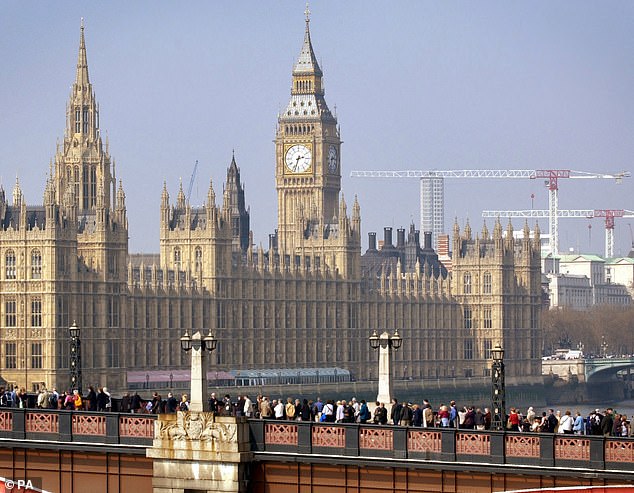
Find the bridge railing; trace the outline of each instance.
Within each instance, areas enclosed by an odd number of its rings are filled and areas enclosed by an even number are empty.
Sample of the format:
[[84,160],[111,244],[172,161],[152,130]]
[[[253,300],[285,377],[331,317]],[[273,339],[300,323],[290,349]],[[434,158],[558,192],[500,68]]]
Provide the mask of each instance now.
[[597,436],[464,430],[441,428],[429,428],[283,421],[249,420],[253,451],[328,456],[345,456],[361,458],[378,458],[433,460],[448,462],[466,462],[553,467],[634,470],[634,439]]
[[35,409],[0,408],[0,438],[40,440],[67,442],[89,442],[93,444],[113,444],[151,446],[154,434],[154,422],[157,416],[146,414],[131,414]]

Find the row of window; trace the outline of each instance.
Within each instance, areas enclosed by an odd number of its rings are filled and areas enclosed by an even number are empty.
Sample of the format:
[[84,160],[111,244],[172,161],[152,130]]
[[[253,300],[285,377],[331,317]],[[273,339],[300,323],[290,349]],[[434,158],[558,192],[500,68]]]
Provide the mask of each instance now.
[[[9,280],[13,280],[17,278],[17,266],[16,255],[13,250],[8,250],[5,254],[5,279]],[[32,279],[40,279],[42,274],[42,256],[40,250],[31,250],[30,277]]]
[[[42,327],[42,303],[41,298],[31,298],[30,317],[30,327]],[[4,309],[5,321],[5,327],[17,327],[17,300],[6,300]]]
[[[196,247],[194,255],[195,261],[195,271],[199,271],[202,270],[202,259],[203,255],[201,247]],[[180,270],[181,268],[182,257],[180,247],[175,247],[173,253],[173,257],[176,270]]]
[[[482,294],[492,294],[492,277],[490,272],[485,272],[483,275]],[[463,294],[472,294],[472,274],[468,272],[463,275]]]
[[[41,369],[43,366],[43,348],[42,343],[30,343],[30,368],[35,369]],[[17,347],[17,343],[13,342],[5,343],[5,369],[14,369],[18,368]]]
[[[117,295],[108,297],[107,304],[107,327],[119,327],[120,321],[119,315],[120,311],[120,301]],[[4,326],[9,328],[13,327],[17,327],[18,313],[16,299],[10,299],[5,301],[4,308]],[[30,327],[42,327],[42,301],[40,297],[32,297],[30,304]],[[57,305],[57,314],[58,316],[57,325],[62,327],[68,325],[68,315],[67,305],[63,297],[59,297]],[[97,311],[93,306],[93,326],[97,325],[96,315]]]
[[[89,131],[90,117],[89,106],[82,106],[84,107],[76,106],[75,109],[75,116],[74,120],[75,126],[75,133],[79,133],[81,132],[86,133]],[[99,113],[95,110],[94,117],[94,121],[93,121],[95,128],[99,128]]]
[[[463,359],[468,360],[474,359],[474,339],[465,339],[463,346]],[[492,353],[491,355],[492,348],[492,339],[483,339],[483,358],[487,360],[492,358]]]
[[[474,323],[472,309],[468,306],[463,308],[463,312],[464,328],[468,329],[477,328]],[[482,309],[483,328],[492,328],[492,310],[489,306]]]

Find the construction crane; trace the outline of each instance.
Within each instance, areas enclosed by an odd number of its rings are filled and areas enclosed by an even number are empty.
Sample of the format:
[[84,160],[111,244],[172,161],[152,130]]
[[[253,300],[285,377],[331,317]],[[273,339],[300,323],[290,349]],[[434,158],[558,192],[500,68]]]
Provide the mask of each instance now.
[[435,247],[439,235],[445,231],[444,224],[444,178],[492,178],[515,179],[545,179],[549,190],[549,218],[550,248],[553,255],[558,255],[558,199],[559,179],[614,179],[619,183],[624,177],[629,177],[630,173],[625,171],[617,173],[602,173],[557,169],[528,170],[524,169],[512,170],[494,170],[490,169],[474,170],[438,170],[372,171],[352,171],[350,177],[381,178],[418,178],[420,182],[420,193],[421,231],[432,231]]
[[193,187],[194,184],[197,171],[198,163],[198,159],[197,161],[196,159],[194,168],[190,178],[190,182],[189,182],[187,194],[187,202],[189,205],[190,201],[190,198]]
[[[614,236],[615,218],[629,218],[634,217],[634,211],[618,209],[581,209],[579,210],[558,210],[557,214],[559,218],[584,218],[589,219],[598,217],[605,218],[605,258],[612,258],[614,255]],[[482,217],[486,218],[495,217],[520,218],[550,218],[550,210],[501,210],[497,211],[489,210],[482,211]],[[557,245],[559,240],[556,240]]]

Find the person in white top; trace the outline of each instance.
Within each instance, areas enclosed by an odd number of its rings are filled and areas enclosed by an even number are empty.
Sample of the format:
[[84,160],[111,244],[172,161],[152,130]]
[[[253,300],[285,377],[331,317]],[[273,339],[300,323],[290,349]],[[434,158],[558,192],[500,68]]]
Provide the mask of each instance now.
[[275,419],[279,419],[280,420],[284,418],[284,405],[282,401],[283,400],[275,401],[274,399],[274,403],[277,402],[274,406]]
[[347,404],[345,401],[337,401],[336,418],[336,422],[340,423],[341,422],[343,421],[344,415],[344,409]]
[[571,415],[571,411],[567,410],[565,414],[560,418],[558,433],[567,434],[572,434],[572,432],[574,421]]
[[252,417],[252,402],[247,394],[244,397],[244,405],[243,410],[244,416],[248,417]]

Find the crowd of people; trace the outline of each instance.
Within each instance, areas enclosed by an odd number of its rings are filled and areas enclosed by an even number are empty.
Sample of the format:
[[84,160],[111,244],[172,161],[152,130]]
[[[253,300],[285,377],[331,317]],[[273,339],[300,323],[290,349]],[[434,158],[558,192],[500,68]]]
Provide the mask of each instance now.
[[[493,415],[488,407],[464,406],[459,408],[455,401],[440,405],[435,410],[426,398],[419,404],[408,402],[400,403],[397,398],[392,399],[389,412],[384,403],[376,402],[371,408],[365,400],[358,400],[353,397],[349,400],[323,400],[319,396],[314,400],[292,398],[271,400],[266,396],[258,395],[254,403],[246,394],[233,403],[228,395],[220,400],[213,393],[209,401],[209,409],[219,414],[254,417],[264,419],[310,421],[338,423],[353,423],[419,427],[424,428],[441,427],[480,430],[491,430],[493,423]],[[616,413],[612,408],[594,410],[586,416],[582,416],[580,412],[562,411],[550,409],[539,414],[530,406],[524,414],[518,408],[512,407],[502,421],[502,427],[508,431],[592,435],[617,436],[627,437],[631,435],[630,422],[625,414]]]
[[[384,403],[377,402],[370,406],[364,399],[336,400],[331,399],[323,401],[319,396],[314,400],[287,397],[271,400],[268,396],[258,395],[254,401],[246,393],[233,400],[229,394],[219,397],[212,393],[207,404],[209,411],[222,416],[243,416],[262,419],[310,421],[333,423],[353,423],[419,427],[426,428],[439,427],[481,430],[491,430],[493,425],[493,417],[490,409],[471,406],[458,407],[455,401],[439,405],[435,410],[426,398],[420,403],[400,402],[395,397],[387,408]],[[549,410],[538,413],[530,406],[525,413],[512,406],[502,422],[502,427],[508,431],[614,436],[628,437],[632,434],[630,422],[625,414],[616,413],[613,408],[597,409],[584,416],[579,412]],[[90,387],[84,396],[77,390],[60,393],[55,390],[40,389],[33,404],[38,408],[47,409],[161,414],[189,410],[188,396],[184,393],[178,398],[170,391],[165,400],[157,391],[149,398],[145,399],[136,392],[132,394],[126,392],[120,399],[113,399],[107,387]],[[26,408],[33,403],[25,389],[16,386],[11,388],[0,387],[0,407],[11,407]]]

